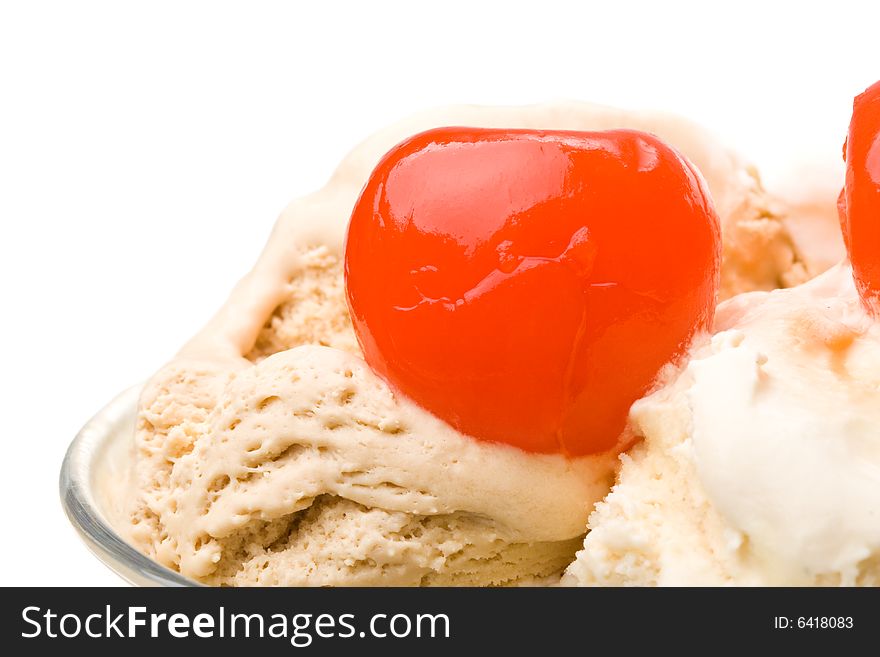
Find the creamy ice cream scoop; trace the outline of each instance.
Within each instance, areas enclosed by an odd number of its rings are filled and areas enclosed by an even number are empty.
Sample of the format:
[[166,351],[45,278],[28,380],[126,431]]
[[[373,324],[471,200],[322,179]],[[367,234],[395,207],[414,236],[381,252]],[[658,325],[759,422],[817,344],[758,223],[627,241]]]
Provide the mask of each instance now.
[[457,107],[413,117],[368,139],[345,160],[323,190],[291,204],[281,216],[260,259],[216,315],[146,387],[140,401],[128,537],[148,555],[190,577],[209,583],[229,585],[290,584],[344,585],[493,584],[525,583],[558,575],[580,546],[589,511],[609,488],[617,460],[612,453],[569,460],[560,454],[530,454],[505,445],[478,442],[457,432],[391,390],[367,368],[360,355],[346,308],[341,260],[344,229],[358,193],[381,154],[404,137],[432,126],[456,124],[491,127],[591,130],[626,127],[652,131],[681,151],[701,170],[714,197],[723,230],[722,295],[793,284],[809,276],[809,264],[798,251],[754,172],[692,124],[675,117],[627,112],[587,104],[569,103],[517,108]]
[[645,441],[624,460],[616,487],[592,515],[584,549],[569,569],[566,582],[585,584],[652,584],[847,585],[880,583],[880,434],[880,327],[861,306],[849,265],[838,265],[814,280],[792,289],[740,295],[718,307],[714,337],[694,350],[688,366],[658,391],[633,405],[630,422]]
[[[252,584],[496,584],[555,573],[567,564],[586,520],[587,504],[607,490],[611,458],[568,461],[559,457],[527,455],[513,448],[482,443],[461,435],[406,400],[397,398],[360,358],[338,349],[305,344],[274,355],[224,378],[212,410],[198,428],[191,450],[177,457],[154,507],[169,538],[157,544],[157,556],[189,576],[217,583]],[[159,399],[144,396],[144,422],[150,421]]]

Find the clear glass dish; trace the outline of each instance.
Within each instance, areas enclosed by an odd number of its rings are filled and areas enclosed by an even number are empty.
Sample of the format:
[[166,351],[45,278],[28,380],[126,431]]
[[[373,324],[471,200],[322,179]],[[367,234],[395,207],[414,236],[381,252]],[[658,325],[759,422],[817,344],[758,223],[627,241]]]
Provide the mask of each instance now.
[[110,484],[121,475],[120,469],[130,466],[130,452],[138,397],[140,386],[124,391],[103,408],[82,428],[68,448],[60,473],[60,494],[63,507],[70,521],[90,551],[114,572],[131,584],[139,586],[198,586],[199,584],[151,560],[126,542],[113,527],[113,518],[122,516],[113,506],[121,501],[114,498]]

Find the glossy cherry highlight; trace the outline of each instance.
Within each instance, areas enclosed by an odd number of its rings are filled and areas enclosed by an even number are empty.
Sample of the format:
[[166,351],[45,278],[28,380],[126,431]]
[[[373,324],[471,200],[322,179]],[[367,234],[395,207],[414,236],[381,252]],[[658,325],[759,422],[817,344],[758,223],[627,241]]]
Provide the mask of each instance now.
[[857,289],[865,306],[876,315],[880,314],[880,81],[871,86],[854,100],[852,117],[846,142],[844,146],[844,157],[846,161],[846,181],[838,202],[839,213],[844,239],[853,268],[853,273]]
[[355,329],[367,363],[395,388],[463,433],[482,440],[502,442],[533,452],[560,452],[572,456],[602,452],[616,445],[630,405],[647,391],[661,367],[682,353],[695,331],[709,328],[714,310],[720,263],[719,223],[703,180],[687,161],[656,137],[636,131],[580,132],[443,128],[416,135],[390,151],[375,168],[353,211],[347,237],[345,263],[347,295]]

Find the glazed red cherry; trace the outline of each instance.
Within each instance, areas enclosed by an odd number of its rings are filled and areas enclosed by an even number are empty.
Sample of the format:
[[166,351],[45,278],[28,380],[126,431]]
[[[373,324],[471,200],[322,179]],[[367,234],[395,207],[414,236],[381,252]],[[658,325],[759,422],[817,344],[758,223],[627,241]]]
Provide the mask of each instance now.
[[844,239],[853,268],[855,283],[863,303],[876,315],[880,314],[880,81],[871,86],[854,100],[852,117],[844,150],[846,165],[846,181],[838,203],[839,211]]
[[533,452],[581,455],[606,451],[617,443],[631,403],[646,392],[662,366],[681,353],[696,330],[709,329],[715,305],[720,261],[719,222],[702,178],[681,155],[652,135],[634,131],[582,132],[442,128],[416,135],[390,151],[375,168],[353,211],[347,235],[345,269],[348,300],[356,332],[367,363],[396,389],[461,432],[481,440],[506,443]]

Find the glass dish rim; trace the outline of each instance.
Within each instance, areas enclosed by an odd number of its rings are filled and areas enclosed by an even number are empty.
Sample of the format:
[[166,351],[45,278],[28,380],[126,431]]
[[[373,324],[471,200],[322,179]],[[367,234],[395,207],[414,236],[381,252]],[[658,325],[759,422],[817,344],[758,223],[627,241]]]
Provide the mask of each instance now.
[[120,393],[99,411],[82,427],[68,447],[60,470],[59,489],[62,506],[70,522],[90,551],[105,565],[129,584],[176,587],[203,586],[148,558],[123,539],[112,527],[101,510],[93,492],[93,478],[103,451],[117,434],[120,428],[133,414],[142,386],[136,385]]

